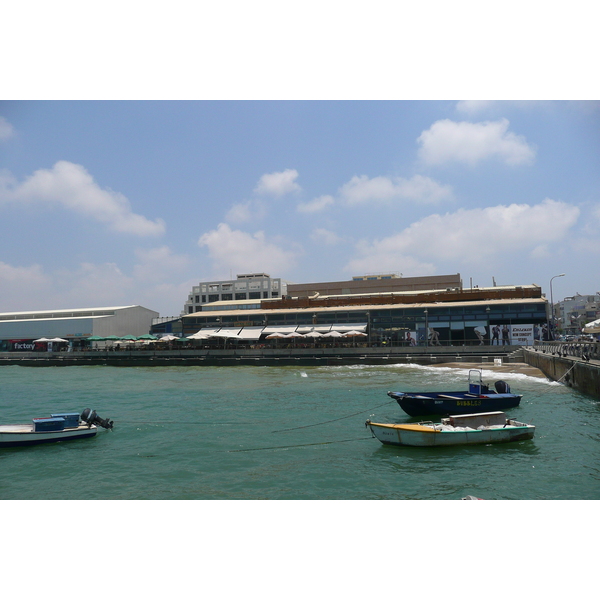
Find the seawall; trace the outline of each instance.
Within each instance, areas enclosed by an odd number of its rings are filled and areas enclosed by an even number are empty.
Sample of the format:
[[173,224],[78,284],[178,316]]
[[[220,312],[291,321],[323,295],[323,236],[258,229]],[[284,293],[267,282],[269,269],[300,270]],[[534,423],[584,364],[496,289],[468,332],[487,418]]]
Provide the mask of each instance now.
[[0,352],[0,365],[15,365],[35,367],[92,365],[129,366],[221,366],[246,365],[331,365],[354,364],[405,364],[410,362],[420,364],[467,363],[494,363],[494,359],[501,359],[503,363],[522,361],[518,346],[450,346],[446,347],[398,347],[316,348],[196,349],[178,349],[155,351],[138,350],[67,352]]
[[589,356],[595,357],[596,353],[579,352],[580,355],[570,355],[564,348],[557,344],[546,344],[536,347],[523,349],[522,353],[524,362],[541,370],[549,379],[560,382],[580,392],[595,398],[600,398],[600,360]]

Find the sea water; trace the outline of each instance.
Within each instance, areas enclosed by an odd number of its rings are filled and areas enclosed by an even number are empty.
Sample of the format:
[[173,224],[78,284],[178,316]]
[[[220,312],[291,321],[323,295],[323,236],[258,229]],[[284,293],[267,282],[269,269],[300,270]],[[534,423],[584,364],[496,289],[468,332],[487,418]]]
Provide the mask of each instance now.
[[58,412],[80,412],[88,406],[115,423],[113,431],[100,430],[95,438],[32,447],[0,449],[0,499],[29,500],[176,500],[411,500],[454,500],[470,495],[486,499],[509,500],[525,499],[592,500],[600,498],[600,402],[547,379],[515,373],[482,372],[486,383],[502,378],[523,398],[519,407],[506,412],[512,417],[537,426],[533,440],[501,444],[440,448],[384,447],[363,425],[366,419],[382,422],[415,422],[385,392],[393,391],[462,390],[467,386],[468,368],[427,367],[412,364],[383,366],[237,367],[110,367],[106,366],[38,367],[0,366],[0,424],[23,423]]

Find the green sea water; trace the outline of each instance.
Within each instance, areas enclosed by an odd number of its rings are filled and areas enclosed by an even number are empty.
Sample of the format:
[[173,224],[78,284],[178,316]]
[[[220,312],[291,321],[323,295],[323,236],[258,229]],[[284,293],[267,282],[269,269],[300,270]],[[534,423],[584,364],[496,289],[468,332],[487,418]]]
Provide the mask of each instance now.
[[600,497],[600,402],[545,379],[520,374],[484,372],[484,381],[507,380],[513,391],[524,395],[520,407],[509,411],[510,416],[537,426],[534,440],[506,444],[445,448],[403,448],[382,446],[363,425],[366,418],[386,422],[415,422],[386,395],[387,390],[454,390],[466,387],[468,369],[406,365],[381,366],[297,367],[182,367],[124,368],[100,366],[33,368],[10,366],[0,368],[0,423],[22,423],[58,412],[80,412],[88,406],[116,423],[113,431],[101,431],[94,439],[0,450],[0,499],[27,500],[181,500],[455,500],[468,495],[497,500],[594,500]]

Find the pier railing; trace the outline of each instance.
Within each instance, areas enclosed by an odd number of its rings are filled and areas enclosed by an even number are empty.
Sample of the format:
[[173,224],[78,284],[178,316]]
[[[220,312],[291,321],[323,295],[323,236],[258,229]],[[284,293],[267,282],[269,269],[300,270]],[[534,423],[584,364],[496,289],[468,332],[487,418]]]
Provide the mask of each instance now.
[[535,343],[533,350],[559,357],[568,357],[579,358],[585,360],[600,360],[600,342],[567,342],[543,341]]

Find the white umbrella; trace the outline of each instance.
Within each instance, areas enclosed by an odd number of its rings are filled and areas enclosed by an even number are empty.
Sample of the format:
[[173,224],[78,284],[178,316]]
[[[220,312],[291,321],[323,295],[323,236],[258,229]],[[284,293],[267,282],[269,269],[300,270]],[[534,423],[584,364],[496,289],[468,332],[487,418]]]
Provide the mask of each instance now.
[[355,331],[349,331],[344,334],[344,337],[349,337],[362,336],[366,337],[368,335],[366,334],[361,332]]
[[210,334],[200,333],[202,332],[198,332],[196,333],[188,336],[187,335],[188,339],[195,340],[205,340],[210,338],[211,336]]
[[316,331],[311,331],[304,335],[303,337],[310,337],[314,338],[323,337],[323,334],[320,333]]
[[284,338],[289,336],[279,333],[276,332],[266,336],[266,339],[269,339]]
[[34,340],[34,342],[47,342],[52,341],[51,339],[44,337]]
[[170,334],[164,335],[166,336],[161,337],[159,341],[163,341],[164,342],[169,341],[173,341],[179,339],[178,337]]
[[331,331],[323,335],[323,337],[334,337],[336,338],[343,337],[343,334],[337,331]]

